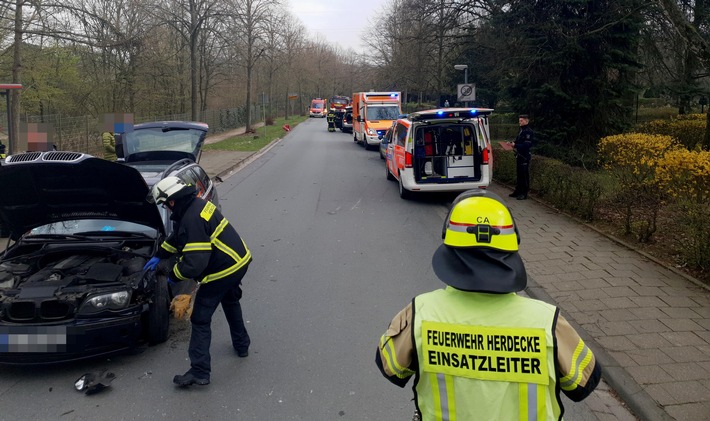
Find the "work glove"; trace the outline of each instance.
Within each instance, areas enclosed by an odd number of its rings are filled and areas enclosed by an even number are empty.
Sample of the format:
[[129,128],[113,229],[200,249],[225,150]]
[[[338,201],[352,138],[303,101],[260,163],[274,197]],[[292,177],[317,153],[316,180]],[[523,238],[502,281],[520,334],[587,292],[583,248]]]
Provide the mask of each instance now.
[[152,257],[145,265],[143,269],[144,271],[147,270],[151,270],[151,271],[155,270],[157,266],[161,259],[157,257]]

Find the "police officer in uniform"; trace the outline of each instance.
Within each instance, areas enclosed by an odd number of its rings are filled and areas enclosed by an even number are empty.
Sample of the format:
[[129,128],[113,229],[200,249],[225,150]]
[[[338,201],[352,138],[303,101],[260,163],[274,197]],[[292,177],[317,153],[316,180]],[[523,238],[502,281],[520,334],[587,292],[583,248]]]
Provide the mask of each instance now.
[[380,340],[376,355],[376,363],[383,375],[401,388],[414,376],[415,416],[425,420],[560,420],[564,411],[558,394],[560,390],[573,401],[583,400],[596,388],[601,375],[601,368],[591,351],[555,306],[515,294],[527,285],[526,271],[518,252],[519,236],[509,209],[496,194],[479,190],[470,190],[457,197],[445,222],[442,235],[445,242],[435,252],[432,261],[434,272],[448,287],[417,296],[394,318]]
[[517,176],[516,189],[508,196],[517,198],[517,200],[526,200],[528,195],[530,184],[530,175],[531,151],[533,144],[533,132],[529,125],[529,116],[524,114],[519,116],[519,122],[520,130],[513,144],[516,156],[516,174]]
[[209,350],[211,339],[211,319],[218,305],[222,305],[230,330],[232,345],[239,357],[247,357],[250,339],[245,327],[239,301],[242,297],[241,282],[252,259],[251,253],[235,229],[212,203],[197,197],[197,191],[192,185],[186,185],[179,177],[167,177],[154,185],[148,200],[168,207],[172,211],[171,218],[174,223],[174,231],[161,245],[155,256],[145,266],[145,270],[154,270],[160,261],[174,255],[180,255],[169,274],[170,282],[199,282],[191,316],[192,331],[188,351],[192,367],[183,375],[176,375],[172,381],[179,386],[206,385],[210,382],[211,363]]

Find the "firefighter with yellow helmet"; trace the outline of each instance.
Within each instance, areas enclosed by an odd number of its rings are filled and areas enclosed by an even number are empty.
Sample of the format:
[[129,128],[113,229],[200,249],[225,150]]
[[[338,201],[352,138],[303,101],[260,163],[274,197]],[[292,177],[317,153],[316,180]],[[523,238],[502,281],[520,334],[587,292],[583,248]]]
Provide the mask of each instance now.
[[460,194],[453,203],[442,232],[444,242],[435,252],[432,261],[434,272],[448,287],[417,296],[396,315],[380,340],[375,361],[383,375],[401,388],[414,375],[415,417],[424,420],[559,420],[563,413],[559,390],[573,401],[581,401],[595,389],[601,376],[601,369],[592,352],[555,306],[517,295],[528,284],[523,262],[518,253],[519,235],[510,211],[498,195],[480,190],[473,190]]

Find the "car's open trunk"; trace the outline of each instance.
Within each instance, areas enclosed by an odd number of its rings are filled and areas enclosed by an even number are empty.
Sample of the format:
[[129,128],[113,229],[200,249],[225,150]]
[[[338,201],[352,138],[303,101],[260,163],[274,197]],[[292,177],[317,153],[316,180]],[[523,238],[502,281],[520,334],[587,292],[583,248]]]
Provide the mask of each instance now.
[[477,181],[481,180],[482,170],[482,149],[479,145],[474,124],[465,123],[456,123],[452,124],[437,124],[418,128],[414,134],[414,143],[413,164],[416,183],[451,183]]

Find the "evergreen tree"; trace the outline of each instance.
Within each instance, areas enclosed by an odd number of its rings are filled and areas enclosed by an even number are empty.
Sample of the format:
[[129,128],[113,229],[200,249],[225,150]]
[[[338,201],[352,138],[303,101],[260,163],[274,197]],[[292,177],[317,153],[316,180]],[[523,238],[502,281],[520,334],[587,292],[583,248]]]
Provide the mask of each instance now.
[[554,147],[546,150],[568,153],[567,159],[573,161],[584,151],[592,150],[599,138],[609,134],[618,133],[631,123],[635,94],[634,76],[639,67],[637,57],[639,29],[642,23],[640,9],[641,2],[637,0],[517,0],[492,18],[491,24],[500,37],[504,37],[512,48],[508,57],[503,63],[503,83],[506,96],[515,112],[531,114],[537,134],[546,144]]

